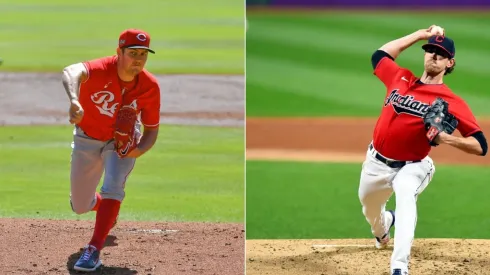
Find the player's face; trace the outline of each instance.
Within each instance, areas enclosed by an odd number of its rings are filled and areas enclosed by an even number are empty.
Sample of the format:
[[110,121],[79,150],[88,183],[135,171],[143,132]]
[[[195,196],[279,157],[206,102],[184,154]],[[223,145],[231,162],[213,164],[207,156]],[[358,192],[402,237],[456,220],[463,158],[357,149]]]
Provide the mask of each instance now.
[[426,49],[424,59],[424,68],[428,75],[437,75],[445,71],[446,67],[451,67],[453,62],[449,57],[449,56],[445,51],[440,48],[436,47],[431,47]]
[[121,61],[122,67],[127,73],[135,76],[140,73],[143,69],[146,63],[148,55],[148,50],[144,49],[131,49],[127,48],[120,52],[119,57]]

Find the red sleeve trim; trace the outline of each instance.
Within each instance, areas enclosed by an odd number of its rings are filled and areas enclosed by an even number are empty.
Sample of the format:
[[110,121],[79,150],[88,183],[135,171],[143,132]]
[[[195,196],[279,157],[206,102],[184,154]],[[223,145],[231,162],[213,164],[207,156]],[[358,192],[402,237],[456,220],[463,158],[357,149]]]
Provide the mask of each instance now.
[[158,128],[160,123],[153,125],[149,125],[143,124],[145,128],[151,128],[149,129],[154,128]]

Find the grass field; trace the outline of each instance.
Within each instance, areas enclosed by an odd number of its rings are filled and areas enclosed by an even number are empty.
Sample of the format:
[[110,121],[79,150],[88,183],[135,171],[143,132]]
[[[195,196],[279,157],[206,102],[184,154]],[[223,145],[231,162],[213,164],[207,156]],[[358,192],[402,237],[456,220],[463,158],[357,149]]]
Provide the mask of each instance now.
[[[453,73],[446,78],[445,82],[468,102],[477,116],[486,116],[490,115],[490,94],[486,89],[486,79],[490,69],[484,60],[490,59],[490,51],[487,46],[490,42],[490,34],[480,30],[490,28],[490,18],[487,13],[453,13],[449,16],[443,13],[377,12],[318,12],[287,13],[275,12],[247,13],[249,27],[247,34],[247,116],[375,116],[379,114],[385,91],[383,84],[374,76],[370,60],[373,52],[385,43],[436,23],[444,27],[447,35],[455,40],[457,65]],[[399,64],[412,70],[415,74],[420,75],[423,71],[423,52],[420,47],[424,43],[420,42],[404,52],[398,59]]]
[[[372,238],[370,228],[363,215],[357,193],[361,168],[361,164],[329,164],[247,161],[247,209],[246,213],[247,239],[293,239]],[[489,230],[474,230],[490,227],[487,197],[489,170],[483,167],[462,167],[438,165],[434,179],[418,198],[418,216],[416,238],[444,238],[448,237],[479,238],[490,238]],[[395,197],[393,196],[386,208],[393,209]]]
[[[236,128],[177,126],[168,126],[162,125],[157,142],[152,150],[138,160],[126,187],[126,198],[123,204],[120,217],[124,220],[204,221],[215,222],[243,222],[244,212],[244,190],[243,129]],[[0,160],[0,217],[16,217],[70,219],[90,219],[94,217],[94,212],[79,216],[71,212],[69,202],[70,182],[69,184],[72,128],[65,126],[13,126],[0,128],[0,148],[3,156]]]
[[65,65],[103,56],[115,54],[119,35],[125,28],[139,28],[148,31],[152,38],[151,46],[157,53],[149,57],[147,68],[153,73],[201,73],[244,74],[244,2],[239,0],[210,0],[205,2],[197,0],[149,0],[139,3],[132,1],[103,1],[89,0],[81,2],[50,0],[40,2],[35,0],[21,0],[13,2],[8,0],[0,0],[0,58],[4,58],[0,71],[31,71],[40,72],[49,71],[60,72]]

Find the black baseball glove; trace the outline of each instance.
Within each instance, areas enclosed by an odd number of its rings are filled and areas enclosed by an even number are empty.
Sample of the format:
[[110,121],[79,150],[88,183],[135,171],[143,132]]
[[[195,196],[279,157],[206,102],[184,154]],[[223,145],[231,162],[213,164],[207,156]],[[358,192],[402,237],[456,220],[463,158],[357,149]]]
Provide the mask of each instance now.
[[451,135],[455,130],[458,124],[458,120],[453,115],[449,113],[448,107],[448,103],[443,99],[438,97],[432,104],[428,109],[428,111],[424,114],[423,119],[426,131],[426,136],[431,146],[437,146],[438,144],[434,141],[437,136],[443,131]]

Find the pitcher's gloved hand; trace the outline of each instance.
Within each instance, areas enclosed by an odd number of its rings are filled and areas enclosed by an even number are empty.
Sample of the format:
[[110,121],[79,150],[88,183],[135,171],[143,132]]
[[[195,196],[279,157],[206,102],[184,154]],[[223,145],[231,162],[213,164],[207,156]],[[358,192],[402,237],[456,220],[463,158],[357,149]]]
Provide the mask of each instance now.
[[426,131],[426,136],[431,146],[435,146],[439,145],[435,142],[435,138],[443,131],[449,134],[452,134],[458,125],[458,121],[453,115],[449,113],[448,107],[449,107],[447,102],[441,98],[437,98],[428,109],[428,111],[424,114],[423,119]]
[[122,107],[118,112],[115,125],[114,142],[115,150],[120,158],[124,158],[137,146],[138,142],[136,134],[135,127],[137,120],[137,110],[131,106],[127,105]]

